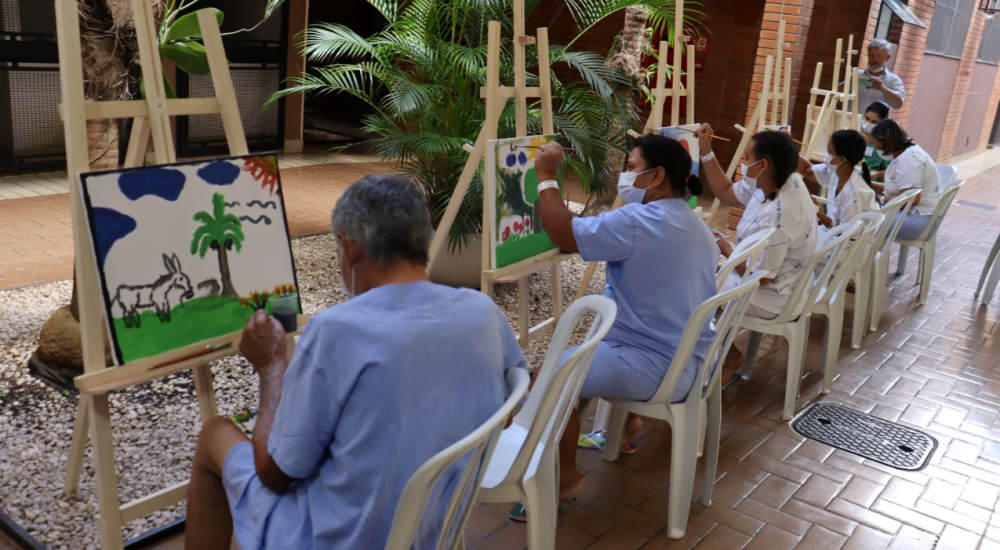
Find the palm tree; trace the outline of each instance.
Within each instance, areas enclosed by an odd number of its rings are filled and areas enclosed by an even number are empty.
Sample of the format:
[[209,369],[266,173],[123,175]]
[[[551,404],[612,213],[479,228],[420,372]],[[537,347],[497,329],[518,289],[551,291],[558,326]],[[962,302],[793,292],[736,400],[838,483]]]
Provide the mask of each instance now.
[[222,282],[222,296],[239,297],[233,286],[228,261],[227,251],[235,247],[236,253],[240,252],[244,238],[241,220],[233,214],[225,212],[225,199],[223,195],[216,192],[213,196],[213,214],[203,211],[196,213],[192,219],[202,223],[195,231],[191,245],[191,254],[198,253],[200,258],[204,258],[209,249],[216,250]]
[[[321,23],[310,27],[304,35],[304,50],[314,70],[268,100],[273,102],[286,95],[304,92],[314,94],[343,93],[362,99],[373,111],[362,119],[364,131],[376,136],[370,144],[387,159],[396,161],[427,192],[436,224],[441,218],[468,157],[461,145],[475,140],[485,118],[485,107],[479,89],[486,84],[487,22],[500,21],[508,38],[513,27],[509,0],[367,0],[387,21],[386,29],[365,39],[344,25]],[[565,162],[589,192],[597,192],[608,183],[616,169],[608,165],[609,152],[626,149],[626,130],[638,127],[638,105],[615,90],[633,85],[620,68],[609,66],[603,56],[570,48],[584,33],[609,16],[634,5],[646,8],[651,26],[661,30],[673,25],[674,0],[565,0],[569,15],[579,34],[566,45],[550,45],[550,59],[555,130],[579,152]],[[454,247],[471,234],[482,230],[482,174],[475,178],[449,237]],[[508,102],[499,122],[498,137],[509,137],[515,134],[514,103]],[[541,108],[537,102],[528,105],[528,133],[541,133]],[[527,51],[528,86],[537,86],[537,47],[531,46]],[[513,51],[505,46],[501,51],[500,74],[509,79],[514,73]],[[572,69],[581,78],[561,79],[555,68],[561,64]],[[529,16],[539,0],[527,0],[526,11]]]

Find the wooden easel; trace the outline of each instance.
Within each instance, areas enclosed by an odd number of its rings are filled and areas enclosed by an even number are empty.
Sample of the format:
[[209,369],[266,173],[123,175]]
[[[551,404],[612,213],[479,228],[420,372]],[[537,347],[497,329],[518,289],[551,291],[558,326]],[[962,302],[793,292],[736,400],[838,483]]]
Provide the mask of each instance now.
[[[666,40],[660,42],[655,86],[652,92],[652,104],[650,113],[642,133],[653,132],[663,127],[664,103],[667,97],[671,98],[670,120],[672,126],[678,126],[680,122],[680,98],[686,98],[686,124],[695,124],[695,49],[690,46],[691,37],[682,34],[684,13],[684,0],[676,0],[675,26],[671,86],[666,88],[666,73],[669,44]],[[585,296],[599,262],[589,262],[577,291],[575,300]],[[688,71],[685,85],[682,81],[683,69],[682,49],[686,49]],[[618,195],[613,203],[612,210],[621,207],[625,201]],[[635,139],[640,135],[629,129],[628,134]]]
[[[820,61],[817,66],[811,91],[802,141],[805,145],[802,153],[808,157],[821,158],[822,154],[817,148],[825,148],[825,140],[836,130],[851,128],[856,130],[859,126],[859,109],[858,102],[859,72],[857,68],[852,67],[854,55],[858,53],[854,48],[854,36],[850,35],[844,60],[843,38],[837,40],[831,87],[823,90],[820,86],[822,75],[823,65]],[[821,99],[820,105],[815,104]]]
[[[790,108],[790,99],[792,64],[792,57],[784,57],[786,22],[782,17],[779,22],[779,26],[776,41],[775,53],[766,57],[763,85],[758,101],[747,127],[737,124],[733,126],[743,134],[726,171],[727,177],[732,180],[741,158],[747,147],[755,129],[762,130],[768,125],[768,118],[771,126],[787,125]],[[715,197],[709,214],[713,217],[721,203],[719,199]]]
[[[76,183],[79,175],[90,171],[86,126],[88,120],[134,118],[125,167],[142,166],[150,138],[157,163],[164,164],[176,161],[169,116],[220,113],[231,155],[249,154],[219,29],[215,15],[203,10],[198,15],[216,96],[204,98],[166,99],[152,9],[149,1],[132,0],[132,4],[146,94],[145,100],[86,102],[84,91],[78,6],[76,0],[55,0],[64,128],[73,225],[76,276],[85,373],[74,380],[80,394],[63,495],[72,496],[78,487],[89,430],[92,441],[96,491],[99,505],[98,524],[104,548],[123,549],[122,525],[182,500],[186,496],[187,482],[180,483],[121,506],[119,499],[108,393],[191,369],[193,373],[202,421],[217,415],[209,362],[238,352],[239,332],[113,368],[105,368],[105,325],[103,321],[103,301],[80,188]],[[299,316],[300,327],[308,321],[308,316]],[[289,336],[289,350],[294,349],[294,340]]]
[[[485,120],[473,147],[466,146],[469,157],[432,241],[429,255],[428,272],[432,271],[443,250],[449,233],[474,176],[484,159],[488,141],[497,139],[499,119],[508,99],[515,99],[515,137],[527,137],[527,98],[540,98],[543,134],[554,134],[547,28],[538,28],[536,37],[525,35],[524,0],[513,0],[514,25],[513,48],[515,62],[513,87],[500,85],[501,24],[493,20],[488,25],[487,85],[480,90],[486,103]],[[562,290],[560,280],[561,263],[572,256],[556,249],[499,269],[493,267],[489,231],[494,220],[489,219],[491,197],[483,192],[483,209],[484,213],[481,288],[485,294],[492,296],[495,283],[517,282],[519,286],[518,322],[518,336],[521,347],[525,348],[529,342],[554,329],[560,318],[563,309]],[[553,317],[535,326],[530,326],[529,295],[529,276],[545,269],[550,269],[552,289]],[[526,46],[537,43],[538,59],[538,87],[526,87]]]

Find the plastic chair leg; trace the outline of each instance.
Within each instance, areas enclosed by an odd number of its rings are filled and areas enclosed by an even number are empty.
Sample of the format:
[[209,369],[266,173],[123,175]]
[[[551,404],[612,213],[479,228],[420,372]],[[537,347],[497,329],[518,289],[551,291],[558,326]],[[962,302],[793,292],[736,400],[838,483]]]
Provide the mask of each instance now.
[[525,498],[524,507],[530,519],[527,523],[528,550],[549,550],[555,548],[558,504],[558,476],[554,468],[541,467],[536,476],[524,485]]
[[885,294],[888,266],[888,257],[883,260],[876,262],[874,272],[874,279],[872,283],[872,289],[870,319],[869,330],[873,332],[878,330],[878,326],[882,314]]
[[829,394],[832,381],[836,371],[843,328],[844,309],[843,296],[837,304],[832,304],[828,315],[823,347],[823,361],[822,366],[823,376],[822,395]]
[[919,300],[919,305],[925,305],[930,285],[935,262],[936,246],[936,239],[932,238],[927,244],[922,253],[923,260],[922,264]]
[[675,539],[681,539],[685,535],[689,513],[697,460],[695,454],[698,437],[696,428],[697,424],[692,419],[677,415],[672,426],[672,449],[668,508],[668,538]]
[[[989,273],[996,268],[998,252],[1000,252],[1000,237],[999,235],[989,254],[983,270],[980,276],[974,296],[979,296],[985,282]],[[988,299],[983,303],[988,303],[989,299]]]
[[707,407],[706,446],[704,454],[705,467],[704,474],[704,485],[701,500],[703,505],[708,506],[712,505],[712,496],[717,469],[721,434],[721,388],[716,388],[710,394],[707,400]]
[[804,360],[804,344],[806,343],[808,330],[809,318],[801,319],[793,325],[789,337],[789,355],[787,368],[786,389],[784,402],[783,419],[790,420],[794,415],[799,391]]
[[905,273],[905,269],[907,261],[908,251],[909,246],[901,245],[900,244],[898,261],[896,273]]
[[920,285],[922,280],[926,257],[924,248],[919,248],[920,252],[918,258],[918,268],[916,281],[916,285]]
[[871,269],[863,269],[855,272],[855,286],[854,307],[851,345],[852,349],[859,349],[867,330],[868,318],[870,306],[870,295],[873,290]]
[[620,407],[612,406],[612,411],[608,422],[605,445],[602,455],[604,461],[614,461],[619,457],[624,431],[628,416],[628,411]]
[[752,369],[759,346],[762,335],[761,333],[754,331],[750,331],[749,338],[745,355],[745,362],[743,368],[743,378],[746,380],[750,380]]
[[699,408],[699,429],[698,431],[699,437],[697,457],[700,458],[704,455],[705,447],[706,435],[708,418],[707,413],[707,407],[708,409],[707,401],[701,401]]
[[985,289],[981,297],[981,303],[986,306],[991,300],[997,287],[1000,282],[1000,265],[994,267],[990,275]]

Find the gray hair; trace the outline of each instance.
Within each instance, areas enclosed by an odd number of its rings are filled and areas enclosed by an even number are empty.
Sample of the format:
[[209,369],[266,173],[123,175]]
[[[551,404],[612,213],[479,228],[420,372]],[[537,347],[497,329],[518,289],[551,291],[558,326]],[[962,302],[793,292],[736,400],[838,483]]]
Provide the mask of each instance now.
[[422,192],[410,179],[399,175],[369,175],[351,185],[338,200],[330,219],[333,235],[340,233],[357,244],[363,255],[372,259],[383,269],[399,260],[418,262],[426,266],[429,259],[429,250],[432,233],[429,208]]
[[890,42],[884,39],[878,38],[880,39],[874,39],[869,43],[868,48],[869,50],[874,49],[880,49],[887,54],[892,54],[892,46]]

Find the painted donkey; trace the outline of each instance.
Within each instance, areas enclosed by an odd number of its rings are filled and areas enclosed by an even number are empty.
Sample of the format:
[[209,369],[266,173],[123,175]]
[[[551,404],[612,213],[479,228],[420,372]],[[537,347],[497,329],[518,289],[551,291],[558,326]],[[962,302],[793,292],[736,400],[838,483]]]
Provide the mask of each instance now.
[[145,285],[129,285],[123,284],[119,286],[112,300],[112,307],[117,317],[122,317],[126,327],[139,327],[141,323],[141,314],[143,310],[154,309],[161,323],[170,321],[171,306],[169,296],[171,291],[176,289],[182,292],[179,297],[181,301],[192,298],[194,294],[189,277],[182,271],[180,261],[176,254],[169,256],[163,253],[163,262],[168,272],[151,284]]

